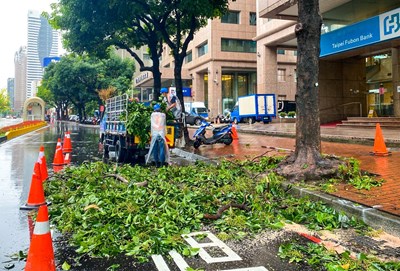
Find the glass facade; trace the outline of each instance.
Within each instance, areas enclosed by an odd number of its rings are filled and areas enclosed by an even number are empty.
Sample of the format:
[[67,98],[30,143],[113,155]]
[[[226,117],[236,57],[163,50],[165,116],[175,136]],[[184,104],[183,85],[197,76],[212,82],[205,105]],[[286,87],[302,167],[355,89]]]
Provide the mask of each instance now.
[[221,17],[221,23],[237,24],[241,23],[239,21],[240,16],[240,12],[238,11],[229,11]]
[[208,42],[207,42],[203,44],[197,48],[198,52],[198,57],[205,55],[207,52],[208,54]]
[[391,10],[399,7],[399,1],[391,0],[352,0],[329,11],[322,14],[323,20],[322,33],[330,32],[343,27],[366,19],[374,16]]
[[221,41],[221,51],[230,52],[240,52],[255,53],[256,51],[256,42],[251,40],[231,39],[222,38]]
[[227,109],[229,110],[233,108],[238,98],[239,97],[257,93],[256,86],[256,72],[250,72],[246,73],[240,72],[227,72],[222,74],[222,112]]

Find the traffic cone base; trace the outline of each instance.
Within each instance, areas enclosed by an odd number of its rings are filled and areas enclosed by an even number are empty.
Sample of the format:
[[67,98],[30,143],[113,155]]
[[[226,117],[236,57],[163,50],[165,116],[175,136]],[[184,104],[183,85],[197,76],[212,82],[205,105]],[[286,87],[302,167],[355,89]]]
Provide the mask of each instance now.
[[381,128],[379,123],[377,123],[376,126],[375,140],[374,141],[373,155],[380,156],[387,156],[391,154],[387,149],[385,144]]
[[36,162],[34,167],[34,171],[32,175],[32,177],[28,199],[26,204],[20,207],[21,210],[30,210],[39,208],[41,205],[45,205],[47,204],[45,200],[43,185],[43,182],[40,176],[40,166],[38,162]]
[[30,245],[25,268],[25,271],[38,271],[42,270],[51,271],[56,271],[55,263],[53,246],[49,223],[49,219],[47,206],[43,204],[39,209]]
[[66,164],[70,164],[71,160],[71,156],[70,153],[65,153],[64,159],[65,163]]
[[56,173],[60,171],[64,168],[63,164],[62,166],[53,166],[53,171]]

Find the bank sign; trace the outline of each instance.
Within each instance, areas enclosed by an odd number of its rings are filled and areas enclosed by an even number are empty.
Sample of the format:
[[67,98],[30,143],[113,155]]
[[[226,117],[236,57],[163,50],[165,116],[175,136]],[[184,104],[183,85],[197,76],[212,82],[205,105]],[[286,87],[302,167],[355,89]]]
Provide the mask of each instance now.
[[396,9],[368,19],[325,34],[321,35],[321,50],[320,57],[326,56],[353,49],[388,40],[400,37],[400,8]]

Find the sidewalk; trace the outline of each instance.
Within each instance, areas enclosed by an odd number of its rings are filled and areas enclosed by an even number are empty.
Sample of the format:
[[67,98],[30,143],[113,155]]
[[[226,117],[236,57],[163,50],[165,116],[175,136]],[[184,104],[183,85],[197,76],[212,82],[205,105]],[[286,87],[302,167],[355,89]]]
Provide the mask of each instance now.
[[[376,132],[374,128],[347,128],[331,126],[332,127],[321,127],[322,153],[345,157],[353,157],[361,161],[361,169],[377,174],[386,182],[380,187],[369,190],[358,190],[348,185],[339,185],[336,192],[329,195],[297,188],[297,193],[304,194],[329,202],[339,209],[357,216],[371,226],[381,228],[400,237],[400,181],[398,175],[398,169],[400,165],[400,130],[381,129],[387,149],[391,152],[390,156],[383,157],[371,155]],[[273,123],[267,124],[257,123],[252,125],[246,124],[241,124],[236,127],[240,140],[235,140],[231,145],[227,146],[220,144],[202,146],[197,150],[191,150],[190,155],[198,157],[205,157],[209,159],[227,158],[232,159],[253,159],[258,156],[276,151],[282,154],[294,151],[295,147],[295,123]],[[192,134],[195,129],[190,129]]]

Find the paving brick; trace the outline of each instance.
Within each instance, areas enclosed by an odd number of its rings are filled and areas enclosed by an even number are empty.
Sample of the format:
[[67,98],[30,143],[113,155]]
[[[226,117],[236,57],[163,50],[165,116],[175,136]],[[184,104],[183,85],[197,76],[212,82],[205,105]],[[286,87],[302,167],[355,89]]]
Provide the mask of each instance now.
[[[347,185],[337,184],[337,191],[331,194],[369,207],[379,205],[383,206],[378,209],[400,217],[400,178],[398,174],[398,169],[400,166],[400,135],[399,131],[387,129],[383,131],[385,135],[385,139],[391,146],[391,155],[384,157],[373,155],[373,145],[375,133],[375,129],[365,128],[321,128],[321,132],[322,144],[321,142],[322,153],[344,157],[352,157],[359,160],[361,169],[374,174],[379,174],[378,178],[386,180],[381,187],[371,189],[370,191],[359,191]],[[251,159],[263,155],[279,154],[286,155],[295,150],[295,124],[261,124],[242,124],[237,127],[238,139],[228,146],[222,144],[210,145],[203,145],[197,150],[193,150],[193,153],[213,159],[223,158],[230,159]],[[346,143],[331,142],[345,139]],[[196,130],[191,130],[191,134]],[[208,132],[207,136],[211,136]]]

